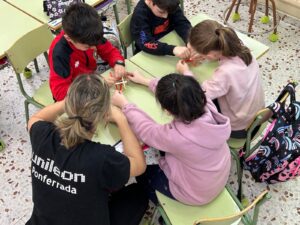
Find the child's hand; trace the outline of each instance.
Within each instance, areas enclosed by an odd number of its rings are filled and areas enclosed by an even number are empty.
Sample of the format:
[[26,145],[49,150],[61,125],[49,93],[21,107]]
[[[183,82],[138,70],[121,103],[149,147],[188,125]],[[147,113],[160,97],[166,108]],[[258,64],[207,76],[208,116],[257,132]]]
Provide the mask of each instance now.
[[113,69],[114,69],[114,77],[118,79],[116,80],[122,79],[120,78],[126,75],[126,71],[124,66],[117,64],[116,63]]
[[148,86],[149,82],[150,84],[150,79],[145,77],[138,72],[139,71],[135,71],[132,73],[128,73],[130,74],[126,77],[130,80],[136,83],[141,84],[147,86]]
[[118,79],[112,76],[108,76],[103,78],[107,83],[110,88],[117,80]]
[[183,59],[188,58],[191,56],[190,49],[188,47],[182,46],[176,46],[173,50],[174,55],[178,57],[179,58]]
[[192,62],[193,67],[194,66],[198,66],[200,64],[206,59],[204,55],[203,57],[203,55],[198,53],[194,51],[193,51],[191,55],[191,58],[190,58]]
[[113,95],[111,99],[111,103],[116,106],[120,108],[121,108],[128,103],[128,101],[124,95],[120,91],[116,90]]
[[116,123],[122,119],[126,118],[125,117],[125,115],[123,113],[118,107],[111,105],[111,109],[109,114],[108,119],[110,122],[114,122]]
[[178,72],[179,73],[184,75],[185,74],[189,72],[190,70],[190,69],[187,63],[183,60],[179,60],[176,65],[176,69]]

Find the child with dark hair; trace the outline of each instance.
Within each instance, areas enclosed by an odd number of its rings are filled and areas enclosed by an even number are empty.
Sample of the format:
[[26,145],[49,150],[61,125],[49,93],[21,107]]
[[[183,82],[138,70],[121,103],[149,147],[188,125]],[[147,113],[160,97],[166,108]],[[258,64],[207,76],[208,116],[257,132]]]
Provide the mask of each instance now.
[[[242,43],[233,29],[222,25],[215,21],[211,20],[206,20],[201,22],[191,29],[188,45],[192,52],[195,52],[203,58],[209,60],[219,60],[219,65],[213,74],[212,78],[203,82],[201,86],[205,90],[208,97],[215,100],[219,106],[222,114],[229,117],[232,129],[231,137],[236,138],[246,138],[246,129],[258,111],[264,108],[264,93],[259,73],[259,66],[256,60],[251,54],[250,50]],[[191,75],[192,73],[189,68],[188,64],[180,60],[177,64],[177,69],[180,74]]]
[[187,42],[188,34],[191,27],[190,23],[184,15],[183,12],[179,6],[179,0],[140,0],[136,6],[133,13],[130,26],[132,36],[135,42],[136,48],[136,52],[143,51],[151,54],[158,55],[174,55],[182,59],[188,58],[190,57],[190,53],[189,49],[185,46],[176,46],[165,43],[157,41],[162,37],[171,31],[175,30],[185,43]]
[[189,205],[198,205],[205,204],[213,200],[223,189],[226,184],[229,174],[231,161],[230,152],[226,142],[230,134],[230,124],[229,119],[218,112],[215,106],[210,99],[206,97],[199,84],[193,77],[178,75],[180,74],[170,74],[160,79],[149,79],[144,77],[137,72],[134,72],[132,77],[128,77],[133,82],[148,86],[151,91],[155,92],[155,97],[160,104],[163,110],[167,111],[174,119],[169,123],[161,125],[156,123],[152,118],[133,104],[129,103],[122,93],[116,92],[112,98],[112,103],[121,108],[134,132],[141,141],[148,145],[161,150],[165,155],[160,160],[158,165],[154,165],[148,166],[145,174],[137,178],[138,183],[143,183],[149,194],[150,199],[157,204],[157,199],[155,194],[155,190]]
[[53,97],[56,101],[64,100],[69,87],[73,80],[80,74],[89,74],[94,73],[97,68],[96,57],[100,56],[105,61],[107,61],[114,71],[114,77],[109,77],[105,78],[109,85],[111,85],[118,79],[125,74],[125,68],[124,59],[118,49],[103,37],[103,29],[101,19],[96,10],[92,7],[83,3],[78,3],[70,6],[66,11],[62,19],[62,24],[63,30],[53,41],[50,47],[49,52],[50,78],[50,86]]

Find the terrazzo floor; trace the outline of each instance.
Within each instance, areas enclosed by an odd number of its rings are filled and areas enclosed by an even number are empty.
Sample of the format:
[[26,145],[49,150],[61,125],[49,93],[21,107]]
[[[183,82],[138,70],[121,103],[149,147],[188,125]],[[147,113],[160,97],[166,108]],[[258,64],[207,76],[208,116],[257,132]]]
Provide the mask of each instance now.
[[[0,155],[0,225],[20,225],[25,223],[30,216],[32,210],[30,170],[30,164],[31,148],[28,135],[25,126],[25,121],[23,99],[18,88],[17,80],[10,66],[6,66],[0,70],[0,137],[6,144],[6,148]],[[266,104],[271,103],[276,97],[281,89],[288,81],[292,79],[300,82],[300,20],[282,15],[283,19],[278,26],[278,32],[280,37],[279,41],[274,43],[267,41],[268,34],[256,35],[252,37],[270,47],[270,50],[258,60],[260,65],[262,78],[266,97]],[[300,225],[300,178],[292,180],[288,182],[268,186],[265,184],[255,183],[247,171],[244,175],[244,191],[247,197],[251,200],[264,189],[269,189],[272,196],[271,200],[267,202],[261,207],[258,224],[265,225]],[[184,0],[185,12],[188,18],[190,18],[200,12],[204,13],[221,22],[223,17],[224,10],[229,6],[230,0]],[[47,80],[48,76],[48,69],[43,58],[37,59],[42,67],[39,78],[25,80],[26,87],[30,89],[39,85],[41,81]],[[267,25],[261,25],[258,18],[264,14],[260,8],[255,17],[254,28],[255,32],[262,32],[270,27]],[[242,21],[238,22],[234,26],[241,29],[246,29],[248,17],[246,13],[242,13]],[[120,0],[118,6],[121,18],[125,18],[126,8],[123,0]],[[235,169],[233,166],[228,184],[235,186]],[[240,7],[240,12],[246,12],[248,8],[244,5]],[[106,14],[110,18],[114,18],[111,8]],[[297,91],[298,100],[300,100],[300,86],[298,86]],[[32,107],[31,113],[37,110]],[[137,1],[135,0],[131,3],[135,5]]]

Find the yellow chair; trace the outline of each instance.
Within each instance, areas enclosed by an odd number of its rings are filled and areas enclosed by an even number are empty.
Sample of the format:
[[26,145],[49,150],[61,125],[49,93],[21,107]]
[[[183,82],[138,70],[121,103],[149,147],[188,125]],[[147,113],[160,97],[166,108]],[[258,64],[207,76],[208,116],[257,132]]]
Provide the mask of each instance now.
[[[164,195],[159,192],[156,192],[159,204],[154,216],[155,218],[158,211],[160,213],[166,225],[200,225],[204,224],[213,225],[220,225],[239,224],[240,220],[245,224],[250,225],[254,225],[257,223],[259,208],[264,201],[270,198],[267,190],[263,191],[247,208],[244,208],[241,203],[234,194],[231,189],[227,186],[213,201],[205,205],[199,206],[194,206],[186,205],[170,198]],[[254,208],[252,218],[248,213],[251,208]]]
[[[41,108],[54,102],[53,100],[48,81],[43,83],[36,91],[35,89],[33,95],[28,94],[24,88],[22,80],[20,75],[24,70],[30,62],[37,58],[39,55],[43,53],[48,63],[48,56],[47,51],[53,39],[53,36],[47,25],[45,24],[31,31],[22,37],[18,40],[6,51],[6,55],[16,74],[20,90],[25,99],[24,103],[25,107],[26,123],[29,118],[29,112],[28,105],[31,104],[35,105],[37,107]],[[38,68],[36,63],[36,68]]]

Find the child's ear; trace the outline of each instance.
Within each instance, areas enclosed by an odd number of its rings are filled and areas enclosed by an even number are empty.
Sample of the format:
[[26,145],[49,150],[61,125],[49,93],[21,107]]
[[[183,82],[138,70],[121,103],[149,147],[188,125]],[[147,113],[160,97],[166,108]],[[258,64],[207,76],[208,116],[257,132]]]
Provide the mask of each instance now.
[[70,42],[72,41],[70,37],[66,34],[64,34],[65,39]]
[[172,115],[168,110],[164,109],[164,111],[167,115],[172,116]]

